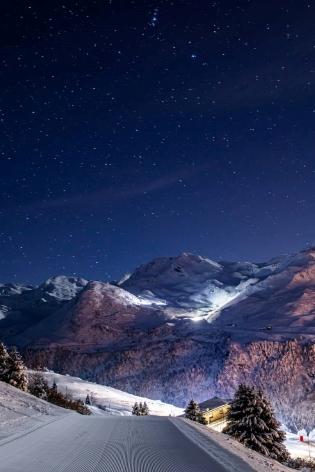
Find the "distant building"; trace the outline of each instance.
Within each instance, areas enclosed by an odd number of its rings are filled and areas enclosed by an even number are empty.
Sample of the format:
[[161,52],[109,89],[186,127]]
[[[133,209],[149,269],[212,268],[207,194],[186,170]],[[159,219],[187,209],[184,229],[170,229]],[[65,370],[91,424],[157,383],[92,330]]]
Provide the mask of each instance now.
[[229,401],[222,399],[218,397],[213,398],[205,401],[199,404],[201,412],[203,416],[206,420],[207,424],[217,430],[222,430],[225,425],[226,421],[227,414],[230,408]]

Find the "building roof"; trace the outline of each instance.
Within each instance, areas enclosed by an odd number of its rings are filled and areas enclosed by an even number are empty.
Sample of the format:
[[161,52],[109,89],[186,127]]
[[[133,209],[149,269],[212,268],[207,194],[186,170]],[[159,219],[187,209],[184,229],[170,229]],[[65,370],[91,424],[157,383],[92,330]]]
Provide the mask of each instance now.
[[220,407],[229,403],[228,400],[225,400],[218,397],[214,397],[210,399],[203,402],[199,404],[201,410],[211,409],[210,410]]

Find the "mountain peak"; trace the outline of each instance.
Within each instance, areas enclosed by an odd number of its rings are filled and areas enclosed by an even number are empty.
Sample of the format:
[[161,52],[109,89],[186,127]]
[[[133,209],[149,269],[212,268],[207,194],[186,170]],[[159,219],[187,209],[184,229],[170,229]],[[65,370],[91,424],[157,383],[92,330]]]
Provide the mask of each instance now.
[[89,282],[83,278],[70,276],[70,277],[64,275],[52,276],[37,288],[50,296],[62,300],[69,300],[75,297]]

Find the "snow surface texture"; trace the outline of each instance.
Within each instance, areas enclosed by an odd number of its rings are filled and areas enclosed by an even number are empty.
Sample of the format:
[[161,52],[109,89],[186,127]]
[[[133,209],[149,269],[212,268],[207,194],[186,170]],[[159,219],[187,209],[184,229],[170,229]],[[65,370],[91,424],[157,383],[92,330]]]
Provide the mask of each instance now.
[[[0,381],[0,444],[9,436],[22,434],[26,431],[35,428],[52,421],[61,416],[68,414],[68,411],[48,403]],[[0,464],[0,470],[2,470]]]
[[68,392],[76,399],[80,399],[85,401],[87,394],[93,397],[93,406],[98,408],[93,408],[92,412],[97,414],[101,413],[105,415],[131,415],[132,406],[137,402],[146,402],[149,408],[150,414],[161,416],[178,416],[183,414],[183,409],[177,407],[166,403],[137,396],[109,387],[90,382],[85,381],[79,378],[72,377],[67,375],[62,375],[51,372],[42,372],[47,381],[51,385],[55,381],[59,390],[65,393]]
[[[240,472],[267,471],[269,467],[261,468],[258,461],[264,462],[260,456],[250,464],[249,453],[242,447],[231,452],[224,442],[214,441],[211,436],[202,436],[202,449],[196,442],[196,430],[192,427],[186,426],[181,419],[174,419],[154,417],[84,417],[75,414],[71,414],[0,447],[0,472],[17,472],[23,467],[23,472],[51,472],[60,471],[75,472],[79,471],[92,472],[171,472]],[[288,470],[273,463],[270,469],[278,472]],[[269,465],[273,461],[265,461]]]

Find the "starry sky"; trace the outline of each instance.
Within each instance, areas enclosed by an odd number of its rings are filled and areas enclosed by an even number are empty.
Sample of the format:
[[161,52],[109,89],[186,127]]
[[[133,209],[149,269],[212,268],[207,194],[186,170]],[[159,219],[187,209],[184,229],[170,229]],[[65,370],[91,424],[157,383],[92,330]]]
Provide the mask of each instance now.
[[19,1],[1,2],[0,99],[0,281],[39,282],[55,274],[79,275],[91,279],[112,280],[157,256],[175,255],[185,251],[201,254],[214,259],[263,260],[282,253],[297,251],[315,242],[315,159],[314,155],[315,105],[315,2],[302,0],[215,0],[141,1],[135,0]]

